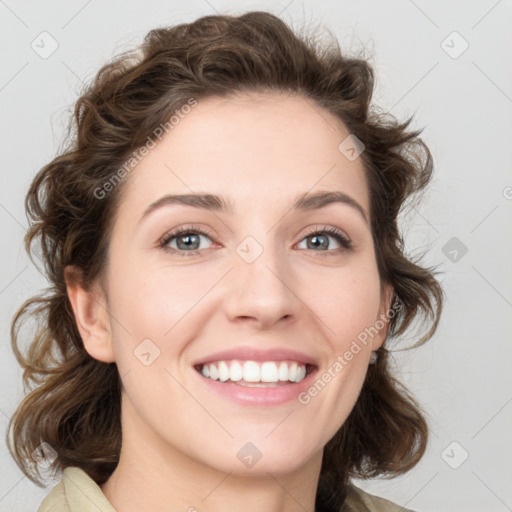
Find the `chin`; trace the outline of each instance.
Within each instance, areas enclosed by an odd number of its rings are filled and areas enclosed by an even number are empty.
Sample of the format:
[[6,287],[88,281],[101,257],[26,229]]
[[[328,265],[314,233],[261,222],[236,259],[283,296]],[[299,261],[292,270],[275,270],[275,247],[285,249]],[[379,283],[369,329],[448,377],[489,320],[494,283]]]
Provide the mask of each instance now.
[[[321,458],[322,450],[318,452],[304,452],[304,446],[292,442],[268,443],[264,446],[255,442],[248,441],[243,443],[235,442],[236,448],[223,449],[220,453],[212,455],[208,460],[203,460],[205,464],[218,471],[244,477],[250,476],[259,477],[268,477],[268,472],[274,476],[290,474],[299,469],[313,459],[317,455]],[[293,451],[289,449],[294,446],[298,448]],[[230,451],[234,455],[229,455]]]

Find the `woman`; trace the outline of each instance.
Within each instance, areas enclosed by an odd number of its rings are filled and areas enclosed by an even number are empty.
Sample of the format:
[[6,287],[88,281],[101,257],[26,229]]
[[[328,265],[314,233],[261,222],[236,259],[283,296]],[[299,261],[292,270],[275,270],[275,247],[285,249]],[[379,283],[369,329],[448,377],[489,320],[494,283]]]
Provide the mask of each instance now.
[[[366,61],[343,56],[336,42],[322,47],[297,36],[281,21],[269,13],[253,12],[238,17],[209,15],[190,24],[150,31],[139,51],[123,54],[102,68],[75,107],[76,130],[67,150],[39,171],[29,190],[26,205],[32,223],[26,239],[27,249],[38,238],[51,287],[46,295],[27,300],[12,322],[13,346],[27,382],[37,384],[19,406],[10,424],[10,453],[28,477],[41,486],[39,466],[63,472],[62,480],[41,503],[40,511],[137,510],[393,511],[406,509],[358,489],[351,479],[398,475],[414,467],[425,451],[429,431],[419,406],[388,370],[388,344],[422,314],[426,330],[417,345],[431,338],[438,324],[443,294],[433,272],[406,258],[396,219],[405,200],[428,185],[432,172],[431,153],[414,131],[370,107],[374,74]],[[29,351],[23,355],[18,346],[21,325],[31,316],[40,320]]]

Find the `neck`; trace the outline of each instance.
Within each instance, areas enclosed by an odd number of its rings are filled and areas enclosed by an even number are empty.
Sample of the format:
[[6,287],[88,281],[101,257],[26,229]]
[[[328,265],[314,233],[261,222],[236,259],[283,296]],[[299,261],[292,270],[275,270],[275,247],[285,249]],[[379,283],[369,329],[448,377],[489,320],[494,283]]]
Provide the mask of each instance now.
[[[100,487],[113,507],[120,512],[138,512],[143,509],[152,512],[172,512],[176,511],[199,512],[224,512],[228,510],[242,510],[246,512],[314,512],[316,492],[322,459],[322,452],[317,454],[300,467],[290,472],[278,474],[268,470],[243,474],[235,472],[222,472],[188,456],[183,452],[151,434],[144,424],[137,424],[132,417],[123,427],[123,439],[119,463],[109,479]],[[128,424],[133,428],[127,429]]]

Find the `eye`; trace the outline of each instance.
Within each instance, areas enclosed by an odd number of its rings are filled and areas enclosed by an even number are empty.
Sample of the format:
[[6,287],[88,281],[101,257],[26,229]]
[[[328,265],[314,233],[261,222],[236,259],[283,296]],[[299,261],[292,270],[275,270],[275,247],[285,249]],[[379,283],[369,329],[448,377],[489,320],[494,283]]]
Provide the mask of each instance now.
[[185,226],[168,233],[160,240],[159,245],[163,250],[183,256],[191,256],[199,254],[204,248],[200,248],[202,238],[212,239],[208,233],[192,226]]
[[[316,252],[327,252],[321,256],[336,255],[352,248],[352,244],[350,240],[343,232],[336,228],[328,227],[319,228],[314,226],[310,231],[306,237],[301,242],[306,241],[306,249],[312,250]],[[332,249],[329,249],[330,242],[329,241],[330,238],[335,239],[339,246]]]
[[[157,245],[165,251],[182,256],[193,256],[198,255],[209,247],[200,247],[202,239],[207,239],[212,240],[213,237],[206,231],[194,226],[185,226],[165,234]],[[306,249],[327,254],[319,254],[322,256],[330,256],[337,255],[352,248],[352,244],[349,238],[339,229],[330,227],[320,227],[316,226],[310,230],[308,234],[300,243],[306,242]],[[330,244],[329,239],[334,239],[339,246],[329,249]]]

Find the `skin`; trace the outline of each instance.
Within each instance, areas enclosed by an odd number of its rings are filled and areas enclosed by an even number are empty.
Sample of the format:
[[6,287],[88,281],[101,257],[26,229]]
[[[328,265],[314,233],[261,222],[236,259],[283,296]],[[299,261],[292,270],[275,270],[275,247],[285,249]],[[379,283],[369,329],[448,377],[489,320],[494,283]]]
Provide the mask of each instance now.
[[[350,162],[337,147],[350,133],[340,120],[302,96],[271,93],[250,94],[227,99],[211,98],[202,101],[137,165],[125,182],[122,198],[113,226],[105,275],[88,291],[71,279],[73,268],[67,268],[68,293],[86,350],[94,359],[116,363],[123,381],[122,408],[123,441],[119,465],[101,489],[115,508],[124,512],[140,511],[205,510],[213,512],[229,510],[291,512],[299,509],[313,511],[324,446],[342,425],[355,404],[367,370],[370,353],[385,341],[386,328],[381,330],[307,406],[295,401],[269,407],[240,405],[210,391],[191,364],[206,355],[238,346],[285,347],[311,355],[319,362],[319,375],[327,370],[365,328],[372,325],[390,308],[391,288],[381,286],[370,227],[356,209],[339,202],[314,211],[290,211],[294,199],[303,192],[343,191],[360,204],[369,219],[369,195],[360,157]],[[139,222],[146,207],[165,194],[220,193],[233,201],[235,213],[212,212],[178,204],[159,208]],[[192,256],[172,254],[158,247],[158,240],[171,230],[191,223],[209,231],[212,237],[201,237],[200,254]],[[336,254],[340,242],[328,235],[329,250],[307,247],[311,227],[337,227],[352,240],[353,248]],[[263,253],[249,265],[235,250],[250,235],[262,246]],[[133,355],[135,348],[149,338],[161,353],[148,367]],[[240,462],[236,453],[249,441],[261,451],[262,457],[251,469]],[[169,244],[176,250],[177,239]]]

